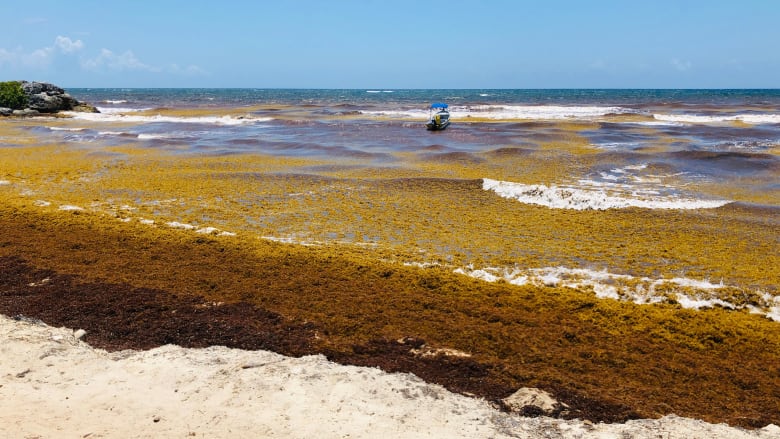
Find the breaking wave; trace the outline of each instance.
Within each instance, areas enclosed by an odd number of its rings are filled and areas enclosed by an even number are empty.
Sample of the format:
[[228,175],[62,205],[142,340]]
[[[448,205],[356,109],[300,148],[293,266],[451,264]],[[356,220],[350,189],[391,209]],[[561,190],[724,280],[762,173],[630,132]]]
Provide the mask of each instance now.
[[732,303],[718,296],[720,290],[733,290],[737,287],[707,281],[680,277],[664,279],[653,279],[646,277],[639,277],[580,268],[552,267],[530,269],[489,267],[480,269],[469,266],[454,270],[455,273],[465,275],[488,282],[504,281],[514,285],[530,285],[552,287],[566,287],[576,289],[591,289],[598,298],[630,301],[639,304],[650,304],[674,301],[684,308],[693,309],[711,308],[717,306],[733,310],[746,309],[753,313],[765,315],[772,320],[780,322],[780,297],[761,292],[742,292],[752,296],[748,304]]
[[85,128],[77,127],[49,127],[49,130],[54,131],[62,131],[73,132],[77,132],[85,130]]
[[721,115],[705,115],[683,114],[653,114],[653,118],[659,121],[679,123],[703,124],[733,122],[742,122],[755,125],[768,124],[780,124],[780,114],[743,114]]
[[175,138],[171,135],[165,134],[149,134],[141,133],[143,134],[138,134],[137,137],[140,140],[153,140],[170,139]]
[[653,191],[639,191],[628,188],[598,186],[594,185],[584,187],[533,185],[494,180],[485,178],[483,182],[483,189],[493,191],[502,197],[516,200],[523,203],[543,206],[556,209],[593,210],[619,209],[633,207],[651,209],[703,209],[718,208],[731,202],[727,200],[706,200],[682,197],[674,195],[662,195]]
[[127,114],[105,113],[89,113],[67,112],[73,119],[84,120],[95,122],[115,122],[138,123],[190,123],[220,125],[244,125],[270,121],[274,119],[269,117],[251,117],[215,116],[186,117],[157,115],[151,116]]
[[530,119],[549,120],[572,119],[589,119],[618,114],[634,114],[637,110],[615,106],[565,106],[543,105],[539,106],[519,105],[480,105],[465,107],[454,107],[453,112],[453,117],[464,113],[462,117],[475,117],[491,119]]
[[[611,115],[630,114],[638,114],[637,110],[615,106],[582,106],[526,105],[475,105],[473,106],[451,106],[449,110],[453,119],[463,119],[474,118],[496,120],[590,120]],[[421,109],[403,109],[399,110],[364,111],[361,114],[373,116],[395,117],[402,118],[419,118],[427,116],[429,110]]]
[[147,111],[154,109],[152,108],[140,108],[118,107],[97,107],[101,114],[117,114],[138,112]]

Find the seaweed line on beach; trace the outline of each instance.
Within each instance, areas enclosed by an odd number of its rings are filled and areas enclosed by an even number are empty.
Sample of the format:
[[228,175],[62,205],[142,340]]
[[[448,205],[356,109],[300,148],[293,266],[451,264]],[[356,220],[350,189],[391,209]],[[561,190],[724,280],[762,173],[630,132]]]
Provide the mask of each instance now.
[[[45,211],[8,201],[0,210],[0,263],[0,313],[41,319],[50,324],[86,329],[88,342],[107,349],[148,348],[168,343],[190,346],[222,345],[247,349],[268,349],[295,356],[320,352],[341,363],[374,366],[393,372],[412,372],[452,390],[497,402],[521,386],[544,388],[571,407],[570,417],[613,422],[639,417],[657,417],[670,413],[753,428],[780,421],[776,418],[780,376],[776,354],[780,351],[774,323],[756,316],[722,310],[692,311],[670,305],[644,306],[595,299],[585,291],[487,284],[437,268],[411,267],[379,261],[342,249],[338,255],[321,248],[310,248],[259,241],[251,244],[231,237],[203,237],[176,230],[145,227],[81,212]],[[422,346],[466,352],[469,356],[421,355],[412,352]]]

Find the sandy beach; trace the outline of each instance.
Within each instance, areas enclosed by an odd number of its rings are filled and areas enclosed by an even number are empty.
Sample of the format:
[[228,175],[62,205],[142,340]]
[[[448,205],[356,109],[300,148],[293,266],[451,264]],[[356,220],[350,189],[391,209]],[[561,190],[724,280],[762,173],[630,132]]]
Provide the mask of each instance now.
[[656,420],[633,421],[623,424],[597,424],[540,417],[526,418],[501,412],[485,401],[454,394],[437,385],[427,384],[412,374],[387,374],[375,368],[336,365],[321,356],[291,358],[265,351],[247,351],[217,347],[192,350],[170,345],[145,351],[124,350],[112,353],[93,348],[76,338],[71,328],[53,328],[34,321],[16,320],[0,316],[2,367],[0,371],[0,436],[12,438],[152,438],[167,437],[249,438],[264,437],[295,438],[313,437],[334,438],[354,437],[453,438],[654,438],[767,439],[780,437],[780,427],[773,425],[752,431],[677,417],[672,415]]

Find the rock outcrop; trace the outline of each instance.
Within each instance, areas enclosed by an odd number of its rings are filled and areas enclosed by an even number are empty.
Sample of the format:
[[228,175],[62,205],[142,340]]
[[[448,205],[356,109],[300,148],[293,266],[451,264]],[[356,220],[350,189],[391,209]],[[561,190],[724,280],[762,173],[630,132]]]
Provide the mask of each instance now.
[[50,83],[21,81],[22,88],[24,93],[27,98],[27,107],[20,110],[13,110],[6,108],[0,108],[0,115],[5,116],[33,116],[39,114],[50,114],[65,111],[91,112],[95,113],[99,112],[95,107],[84,102],[79,101],[71,96],[63,89]]
[[567,404],[561,403],[553,398],[550,394],[543,390],[534,388],[521,388],[513,394],[502,400],[510,411],[526,416],[539,416],[558,417],[566,414],[569,408]]

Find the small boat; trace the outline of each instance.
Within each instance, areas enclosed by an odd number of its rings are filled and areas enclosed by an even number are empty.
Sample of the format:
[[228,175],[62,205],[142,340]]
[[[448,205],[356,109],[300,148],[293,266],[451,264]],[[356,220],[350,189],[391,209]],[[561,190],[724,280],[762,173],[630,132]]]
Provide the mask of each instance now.
[[433,103],[430,107],[429,121],[425,124],[428,130],[444,130],[450,125],[450,114],[447,109],[448,105],[444,103]]

